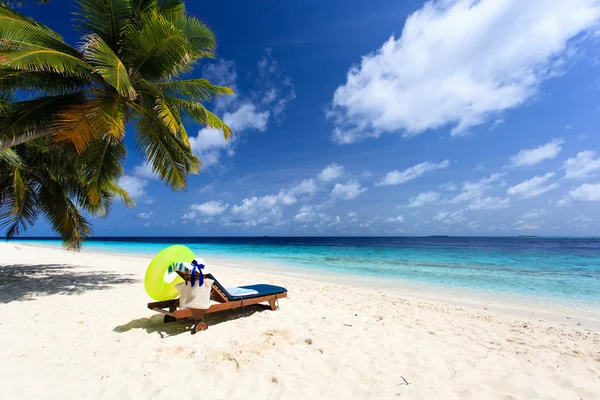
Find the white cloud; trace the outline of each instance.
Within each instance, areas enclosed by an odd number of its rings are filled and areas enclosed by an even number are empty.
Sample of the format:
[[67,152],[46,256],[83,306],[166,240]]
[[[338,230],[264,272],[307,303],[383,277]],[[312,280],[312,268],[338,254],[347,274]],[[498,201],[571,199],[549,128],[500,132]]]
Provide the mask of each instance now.
[[576,157],[569,158],[564,164],[563,166],[565,170],[565,178],[572,179],[583,180],[595,176],[600,170],[600,158],[595,158],[596,156],[595,151],[584,151],[578,153]]
[[421,193],[416,196],[411,198],[407,206],[411,208],[420,207],[428,203],[437,201],[440,197],[439,193],[432,191]]
[[200,204],[194,204],[189,207],[194,211],[196,211],[200,214],[204,216],[214,216],[219,215],[226,211],[229,206],[228,204],[225,204],[221,201],[210,201]]
[[118,179],[118,185],[122,187],[126,191],[127,191],[132,198],[140,197],[146,194],[146,187],[148,183],[147,181],[136,176],[124,175]]
[[588,227],[589,225],[593,220],[593,219],[584,215],[580,215],[566,222],[567,225],[572,226],[579,229],[583,229]]
[[362,187],[360,183],[354,180],[352,180],[345,183],[337,183],[334,187],[330,193],[331,198],[338,198],[346,200],[350,200],[355,198],[368,189]]
[[267,123],[270,113],[267,111],[259,112],[254,104],[248,103],[240,105],[237,109],[231,112],[226,112],[223,117],[223,121],[235,132],[250,130],[264,131],[266,129]]
[[292,195],[304,195],[313,196],[318,190],[317,186],[313,180],[314,179],[305,179],[297,185],[288,191]]
[[349,69],[346,83],[335,90],[330,115],[335,121],[334,140],[340,143],[350,143],[386,132],[404,131],[404,136],[410,136],[451,124],[453,134],[460,134],[472,127],[497,118],[500,112],[522,105],[535,96],[541,83],[559,73],[572,49],[571,39],[595,25],[600,17],[600,4],[593,0],[452,0],[428,1],[407,19],[400,38],[393,36],[376,51],[363,57],[360,64]]
[[547,214],[547,210],[546,210],[542,208],[537,208],[539,209],[533,209],[530,211],[526,213],[521,216],[521,219],[536,219],[540,217],[544,216]]
[[138,218],[143,219],[150,219],[154,218],[154,212],[152,211],[148,212],[143,212],[138,214]]
[[556,139],[538,147],[531,149],[524,149],[510,159],[511,165],[516,167],[521,166],[530,166],[535,165],[547,159],[554,159],[559,154],[562,149],[563,140]]
[[450,181],[446,183],[441,185],[440,188],[442,190],[447,191],[449,192],[458,190],[458,188],[454,183],[453,181]]
[[323,169],[319,175],[318,178],[323,181],[328,182],[334,180],[338,178],[342,175],[344,168],[343,166],[333,163]]
[[540,229],[538,225],[527,221],[519,220],[518,220],[515,225],[515,230],[536,230]]
[[463,210],[457,210],[459,211],[452,212],[442,211],[437,213],[432,219],[442,222],[446,224],[455,224],[463,222],[467,219],[463,214]]
[[569,194],[570,198],[575,200],[588,201],[600,201],[600,183],[596,184],[586,184],[588,183],[582,185],[577,188],[570,191]]
[[385,177],[380,181],[376,183],[376,186],[384,186],[401,184],[417,178],[425,173],[449,167],[450,161],[445,159],[444,161],[437,163],[431,161],[427,161],[408,168],[401,172],[397,170],[387,173]]
[[461,192],[453,198],[448,201],[451,203],[456,203],[473,200],[477,198],[481,197],[484,192],[492,188],[494,183],[498,182],[505,174],[503,173],[495,173],[487,177],[481,178],[480,180],[475,182],[467,181],[463,182]]
[[144,162],[144,163],[135,167],[134,168],[134,175],[135,175],[141,178],[157,180],[161,178],[152,170],[152,166],[147,162]]
[[[256,81],[257,91],[244,94],[239,93],[233,96],[225,96],[216,100],[215,105],[217,115],[222,115],[222,120],[233,130],[234,135],[229,141],[225,141],[223,133],[217,130],[206,128],[201,129],[196,137],[190,137],[190,143],[193,151],[201,160],[205,167],[218,164],[223,153],[233,156],[236,142],[242,133],[250,131],[265,131],[271,117],[279,117],[288,102],[295,98],[294,88],[289,79],[279,68],[275,59],[267,52],[267,56],[262,58],[258,65],[258,72],[260,76]],[[235,89],[237,76],[235,65],[232,61],[220,60],[216,63],[203,67],[203,76],[214,82],[231,87]]]
[[497,197],[487,197],[485,198],[476,198],[466,209],[473,210],[495,210],[508,208],[510,205],[510,198],[505,199],[501,199]]
[[553,172],[550,172],[542,176],[535,176],[535,177],[520,183],[507,189],[507,194],[511,196],[518,196],[525,199],[535,197],[554,189],[558,187],[558,183],[545,184],[557,174]]
[[403,215],[399,215],[396,217],[392,217],[387,219],[386,222],[391,223],[400,223],[404,222],[404,217]]
[[308,206],[306,205],[301,207],[296,215],[295,214],[294,220],[301,222],[305,222],[307,221],[314,220],[315,219],[317,215],[312,206]]
[[356,215],[356,212],[350,212],[347,216],[350,218],[356,217],[357,213]]
[[230,211],[234,218],[231,222],[244,224],[249,226],[266,225],[273,225],[279,223],[281,220],[282,210],[278,203],[281,199],[275,195],[267,195],[265,196],[247,198],[243,200],[241,205],[236,205],[232,206]]

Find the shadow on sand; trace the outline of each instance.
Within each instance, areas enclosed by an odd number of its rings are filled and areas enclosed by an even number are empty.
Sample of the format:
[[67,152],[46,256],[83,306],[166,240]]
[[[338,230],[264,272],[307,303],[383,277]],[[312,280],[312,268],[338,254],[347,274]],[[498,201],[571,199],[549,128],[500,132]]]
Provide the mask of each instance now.
[[82,293],[86,291],[108,289],[115,285],[134,283],[138,280],[130,278],[125,275],[98,271],[81,272],[72,270],[78,266],[71,265],[51,264],[28,265],[24,264],[15,264],[11,265],[0,265],[0,303],[7,303],[14,301],[34,300],[31,296],[39,296],[57,294],[73,295]]
[[[190,334],[194,322],[190,319],[180,320],[173,322],[165,323],[162,314],[158,314],[148,318],[141,318],[133,320],[126,324],[115,327],[113,331],[119,333],[125,333],[134,329],[144,329],[148,334],[157,333],[164,337],[175,336],[184,333]],[[210,330],[210,327],[228,321],[244,318],[244,314],[241,309],[230,310],[209,314],[204,319]],[[253,305],[245,308],[245,316],[249,317],[257,312],[269,311],[264,306],[258,305]]]

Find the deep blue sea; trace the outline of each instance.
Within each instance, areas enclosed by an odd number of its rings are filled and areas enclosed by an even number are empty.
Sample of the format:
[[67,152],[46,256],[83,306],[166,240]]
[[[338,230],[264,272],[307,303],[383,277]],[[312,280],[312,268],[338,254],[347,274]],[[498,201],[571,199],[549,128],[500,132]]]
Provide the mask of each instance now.
[[[417,283],[440,285],[460,293],[487,293],[496,297],[537,299],[541,304],[552,304],[589,311],[600,311],[600,238],[448,237],[208,237],[193,238],[172,237],[124,237],[120,238],[94,238],[86,243],[85,250],[152,255],[172,244],[185,244],[199,256],[207,258],[247,259],[254,263],[262,261],[300,269],[308,273],[326,272],[331,274],[358,275],[382,278],[390,282]],[[43,240],[45,245],[61,245],[57,240]],[[41,242],[37,239],[26,241]]]

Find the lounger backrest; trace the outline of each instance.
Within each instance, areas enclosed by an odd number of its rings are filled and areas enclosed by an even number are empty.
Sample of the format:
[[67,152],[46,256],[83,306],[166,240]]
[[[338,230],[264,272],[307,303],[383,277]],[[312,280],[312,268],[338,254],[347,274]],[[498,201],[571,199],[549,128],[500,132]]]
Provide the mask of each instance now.
[[233,297],[217,279],[211,274],[206,274],[205,276],[209,279],[213,280],[213,287],[217,287],[219,291],[223,293],[227,298],[230,301],[234,301]]

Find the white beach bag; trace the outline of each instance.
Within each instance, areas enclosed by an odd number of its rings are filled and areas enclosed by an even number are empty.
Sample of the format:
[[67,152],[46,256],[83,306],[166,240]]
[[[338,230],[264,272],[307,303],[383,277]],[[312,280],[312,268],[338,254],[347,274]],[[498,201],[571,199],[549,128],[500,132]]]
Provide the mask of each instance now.
[[179,304],[180,308],[208,309],[210,306],[210,294],[214,281],[210,279],[205,278],[202,287],[196,284],[193,288],[189,283],[182,283],[175,285],[176,289],[180,292]]

